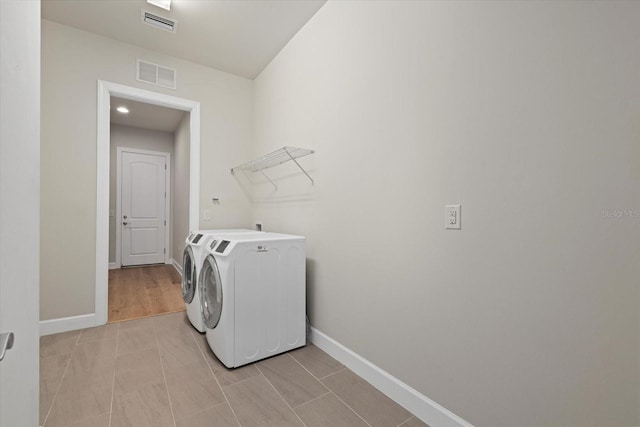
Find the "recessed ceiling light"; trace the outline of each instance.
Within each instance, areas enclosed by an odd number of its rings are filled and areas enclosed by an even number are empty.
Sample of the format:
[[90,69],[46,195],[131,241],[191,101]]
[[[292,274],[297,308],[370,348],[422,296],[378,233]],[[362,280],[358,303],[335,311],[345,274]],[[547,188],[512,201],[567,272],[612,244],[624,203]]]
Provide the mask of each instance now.
[[148,3],[164,9],[166,10],[170,10],[171,4],[171,0],[147,0]]
[[125,114],[129,113],[129,109],[127,107],[123,106],[118,106],[116,110],[121,113]]

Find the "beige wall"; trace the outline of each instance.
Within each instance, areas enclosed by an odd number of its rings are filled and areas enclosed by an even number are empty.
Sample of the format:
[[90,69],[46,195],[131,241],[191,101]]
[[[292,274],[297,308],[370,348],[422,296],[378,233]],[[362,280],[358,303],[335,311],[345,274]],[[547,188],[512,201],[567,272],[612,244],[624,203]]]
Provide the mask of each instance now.
[[[314,326],[476,426],[640,426],[640,295],[640,130],[640,57],[638,53],[640,2],[387,2],[328,2],[255,81],[255,156],[285,145],[313,148],[318,152],[301,160],[315,178],[315,187],[290,164],[269,170],[279,189],[256,176],[254,220],[262,220],[266,229],[308,236],[308,312]],[[444,205],[462,203],[462,231],[444,230]],[[617,219],[606,216],[615,209],[631,212]]]
[[172,162],[172,211],[171,215],[172,227],[172,257],[178,264],[182,266],[182,257],[184,249],[184,242],[189,232],[188,225],[189,185],[189,173],[190,169],[189,160],[190,151],[189,147],[190,137],[189,127],[190,117],[187,113],[175,133],[174,154]]
[[[172,163],[174,159],[174,134],[170,132],[155,131],[151,130],[112,124],[110,127],[110,135],[111,139],[110,150],[110,189],[109,208],[110,212],[109,223],[109,262],[115,262],[116,246],[116,221],[115,214],[116,210],[117,152],[117,147],[122,147],[170,153]],[[173,162],[170,179],[173,184]],[[173,204],[176,200],[172,197],[170,201],[173,211]],[[112,211],[115,216],[110,216]],[[169,194],[173,195],[173,191]]]
[[[168,94],[201,102],[201,209],[213,209],[213,220],[199,223],[201,228],[248,227],[251,223],[250,202],[228,169],[248,159],[252,132],[252,81],[44,20],[42,24],[42,98],[41,237],[41,296],[40,319],[44,320],[93,313],[95,296],[96,116],[97,83],[99,79]],[[177,69],[177,90],[165,89],[135,81],[135,67],[137,57]],[[213,206],[210,197],[215,194],[221,197],[220,205]]]

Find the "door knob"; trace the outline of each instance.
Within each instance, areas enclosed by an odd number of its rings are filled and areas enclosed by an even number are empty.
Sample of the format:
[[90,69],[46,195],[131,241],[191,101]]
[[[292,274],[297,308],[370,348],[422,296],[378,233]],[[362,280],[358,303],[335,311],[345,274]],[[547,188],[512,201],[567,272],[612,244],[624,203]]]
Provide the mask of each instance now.
[[126,219],[127,219],[127,215],[124,215],[123,218]]
[[127,222],[126,222],[121,223],[125,226],[129,223]]

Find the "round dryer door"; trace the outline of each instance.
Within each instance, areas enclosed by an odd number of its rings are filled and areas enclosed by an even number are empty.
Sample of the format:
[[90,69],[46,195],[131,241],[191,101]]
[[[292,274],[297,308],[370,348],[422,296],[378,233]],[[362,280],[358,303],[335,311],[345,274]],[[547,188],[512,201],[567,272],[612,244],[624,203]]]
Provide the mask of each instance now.
[[214,257],[209,254],[204,263],[200,275],[200,296],[204,321],[207,328],[212,329],[216,327],[219,321],[221,316],[223,300],[222,287],[218,268]]
[[182,289],[183,300],[188,304],[191,303],[194,297],[196,288],[196,267],[193,252],[190,246],[187,246],[183,253],[183,266]]

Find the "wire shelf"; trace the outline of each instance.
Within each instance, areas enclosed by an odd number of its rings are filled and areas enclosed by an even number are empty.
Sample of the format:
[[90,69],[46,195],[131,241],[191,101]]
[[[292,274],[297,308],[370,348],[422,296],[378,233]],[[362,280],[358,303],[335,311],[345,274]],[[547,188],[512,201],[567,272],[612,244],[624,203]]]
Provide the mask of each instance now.
[[[246,163],[242,164],[231,169],[231,173],[234,174],[238,171],[260,172],[266,169],[285,163],[289,161],[293,161],[309,179],[313,185],[313,180],[296,159],[312,154],[314,150],[302,148],[286,146]],[[265,175],[265,176],[277,189],[277,186]]]

